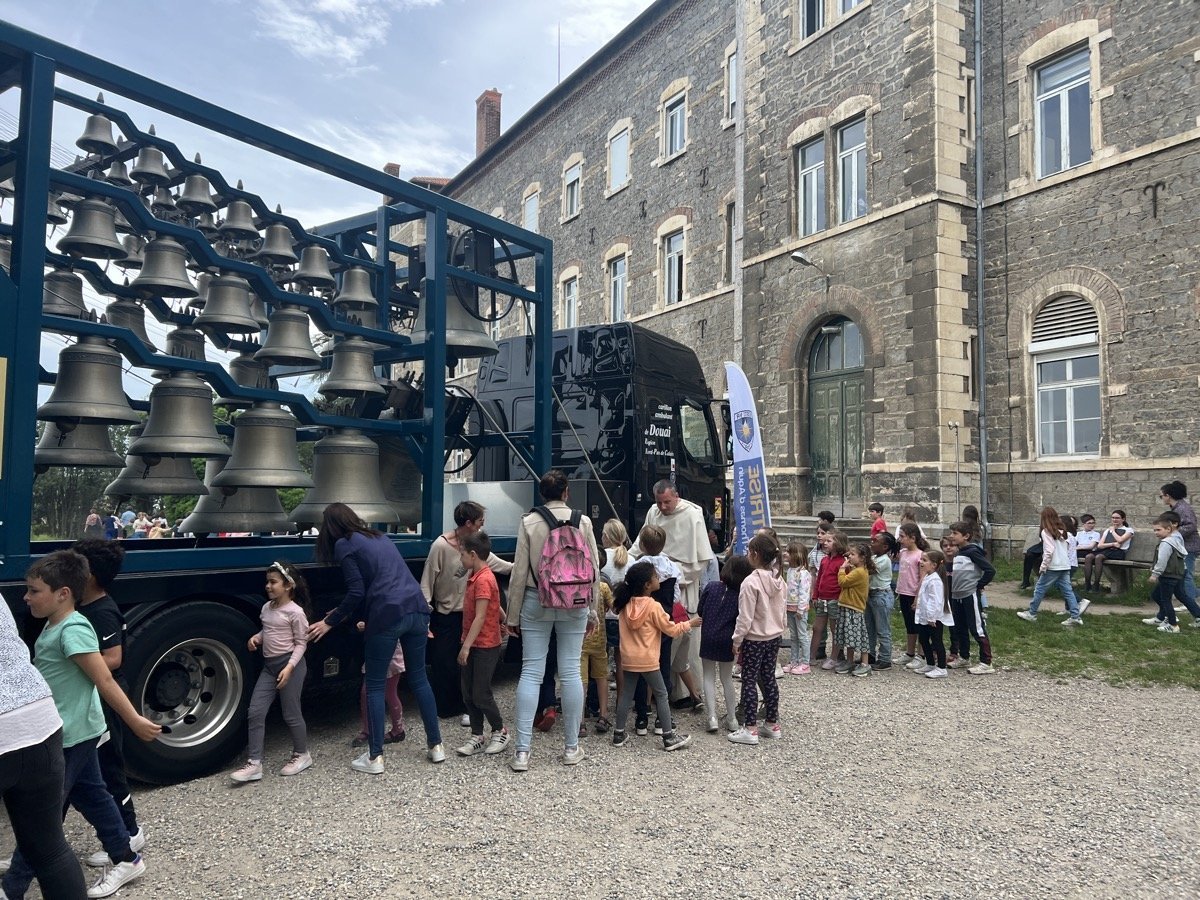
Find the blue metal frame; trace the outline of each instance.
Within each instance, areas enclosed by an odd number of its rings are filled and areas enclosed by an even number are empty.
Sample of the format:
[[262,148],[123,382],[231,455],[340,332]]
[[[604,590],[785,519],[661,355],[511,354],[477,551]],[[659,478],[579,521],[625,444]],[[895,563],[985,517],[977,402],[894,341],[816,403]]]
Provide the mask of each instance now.
[[[425,555],[443,520],[447,348],[444,339],[413,346],[407,336],[388,331],[390,308],[412,298],[397,290],[396,279],[404,274],[390,254],[411,255],[412,249],[391,239],[391,228],[423,217],[427,225],[425,329],[431,334],[445,334],[449,278],[512,295],[534,306],[536,369],[535,431],[509,436],[528,446],[537,472],[549,468],[551,448],[552,247],[549,240],[353,160],[28,31],[0,21],[0,57],[10,57],[15,66],[0,66],[21,93],[19,133],[0,158],[0,176],[13,176],[16,189],[14,224],[0,228],[13,239],[11,277],[0,272],[0,311],[10,327],[0,330],[0,360],[3,364],[3,444],[0,459],[0,581],[18,580],[36,554],[29,544],[37,383],[53,383],[54,375],[40,370],[41,329],[107,338],[135,366],[196,372],[222,395],[286,403],[302,424],[312,427],[354,427],[370,433],[402,434],[418,459],[424,482],[421,535],[394,537],[405,556]],[[320,328],[344,335],[358,334],[385,348],[376,355],[377,366],[401,359],[423,359],[425,404],[421,420],[365,420],[322,413],[300,394],[240,387],[220,365],[153,354],[126,329],[84,320],[41,314],[44,267],[67,259],[45,248],[45,197],[53,190],[103,197],[115,203],[134,226],[178,239],[199,262],[243,275],[269,304],[302,305]],[[51,167],[50,154],[55,103],[108,116],[130,140],[105,160],[130,159],[141,145],[157,146],[172,164],[176,181],[191,173],[204,174],[222,199],[246,199],[262,221],[285,223],[297,238],[326,247],[335,263],[361,265],[373,271],[379,320],[360,325],[336,317],[321,299],[280,289],[260,266],[218,255],[196,229],[155,219],[129,190]],[[187,160],[170,140],[140,131],[125,112],[55,86],[58,75],[66,75],[389,198],[395,202],[345,220],[305,231],[297,220],[269,210],[258,196],[229,185],[219,171]],[[264,538],[255,546],[201,546],[130,553],[124,568],[130,572],[160,572],[262,566],[275,559],[304,563],[312,560],[313,542],[288,538]],[[450,225],[481,230],[512,245],[514,258],[534,260],[534,291],[450,265],[446,260]],[[99,266],[88,260],[70,260],[100,291],[117,296],[135,296],[135,292],[111,282]],[[174,311],[159,298],[146,303],[160,321],[186,324],[194,317]],[[499,537],[497,547],[511,549],[512,538]]]

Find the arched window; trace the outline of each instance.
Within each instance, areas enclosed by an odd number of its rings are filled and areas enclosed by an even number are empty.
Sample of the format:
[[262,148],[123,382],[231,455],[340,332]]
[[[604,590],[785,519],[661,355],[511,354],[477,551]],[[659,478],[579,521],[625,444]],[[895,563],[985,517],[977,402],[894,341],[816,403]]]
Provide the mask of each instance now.
[[1050,299],[1034,318],[1029,349],[1032,359],[1036,389],[1037,452],[1039,457],[1068,456],[1094,456],[1099,454],[1101,429],[1101,395],[1099,325],[1097,311],[1087,299],[1078,295],[1066,294]]
[[864,355],[862,338],[858,326],[848,319],[842,318],[830,322],[820,327],[818,336],[814,342],[810,358],[810,373],[815,376],[849,370],[862,369],[864,364]]

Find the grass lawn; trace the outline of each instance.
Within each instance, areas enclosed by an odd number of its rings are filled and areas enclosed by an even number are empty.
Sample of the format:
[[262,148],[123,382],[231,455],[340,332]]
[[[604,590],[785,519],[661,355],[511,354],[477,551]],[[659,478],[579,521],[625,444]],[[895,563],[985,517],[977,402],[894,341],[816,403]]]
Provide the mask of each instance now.
[[[1130,592],[1123,594],[1114,594],[1099,592],[1090,595],[1090,599],[1096,602],[1121,606],[1139,607],[1145,604],[1151,603],[1151,587],[1146,580],[1149,570],[1139,570],[1134,573]],[[1019,584],[1022,573],[1022,560],[1002,558],[991,561],[997,572],[995,582],[1008,582]],[[1077,574],[1076,585],[1082,581],[1082,574]],[[1028,589],[1024,593],[1032,597],[1032,589]],[[1081,594],[1082,588],[1076,586],[1076,593]],[[1033,577],[1036,579],[1036,571]]]

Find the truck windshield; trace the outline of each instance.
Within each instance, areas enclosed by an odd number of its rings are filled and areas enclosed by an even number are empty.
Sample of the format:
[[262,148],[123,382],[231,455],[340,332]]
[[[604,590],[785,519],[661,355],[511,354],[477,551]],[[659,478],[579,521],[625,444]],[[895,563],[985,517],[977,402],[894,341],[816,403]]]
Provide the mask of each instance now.
[[689,456],[699,462],[718,462],[716,451],[716,443],[709,415],[706,409],[696,409],[686,403],[680,405],[679,409],[683,444]]

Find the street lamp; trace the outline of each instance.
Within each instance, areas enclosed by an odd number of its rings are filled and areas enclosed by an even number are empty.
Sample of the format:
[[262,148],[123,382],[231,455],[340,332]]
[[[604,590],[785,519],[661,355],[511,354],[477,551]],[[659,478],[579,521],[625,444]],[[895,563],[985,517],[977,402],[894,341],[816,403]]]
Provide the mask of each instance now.
[[946,424],[949,429],[953,430],[955,438],[955,461],[956,483],[956,508],[961,510],[961,470],[960,459],[959,422],[952,421]]
[[790,255],[791,259],[802,266],[815,268],[825,279],[825,287],[827,294],[830,289],[831,283],[831,276],[801,250],[793,250]]

